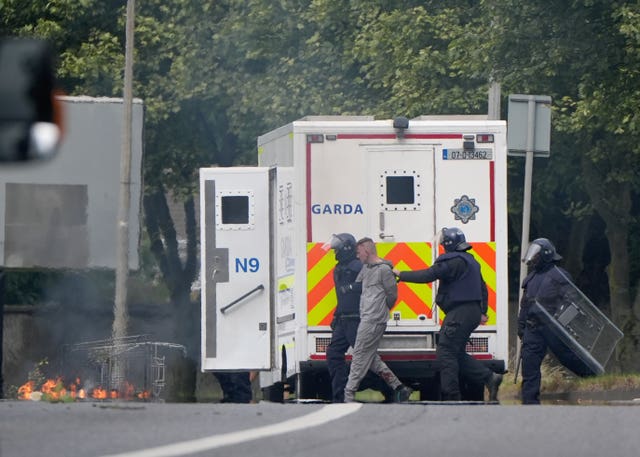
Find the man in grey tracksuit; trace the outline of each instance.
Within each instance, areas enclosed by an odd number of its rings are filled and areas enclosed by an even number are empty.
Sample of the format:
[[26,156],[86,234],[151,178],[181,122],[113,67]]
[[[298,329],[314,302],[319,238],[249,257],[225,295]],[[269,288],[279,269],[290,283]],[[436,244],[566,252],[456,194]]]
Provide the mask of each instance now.
[[375,243],[369,238],[363,238],[357,242],[357,257],[364,265],[355,282],[362,282],[362,292],[360,300],[360,322],[357,333],[348,380],[345,389],[344,402],[353,402],[355,393],[369,369],[379,375],[395,392],[395,401],[407,401],[412,392],[410,388],[404,385],[381,359],[377,352],[380,341],[384,334],[389,318],[389,312],[397,299],[397,282],[392,270],[392,264],[378,257]]

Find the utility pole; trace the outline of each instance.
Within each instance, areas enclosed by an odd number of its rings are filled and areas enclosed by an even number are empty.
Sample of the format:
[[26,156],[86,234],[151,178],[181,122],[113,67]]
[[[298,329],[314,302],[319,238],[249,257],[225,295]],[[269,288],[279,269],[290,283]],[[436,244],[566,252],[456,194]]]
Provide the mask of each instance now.
[[501,111],[501,85],[498,81],[491,80],[489,89],[488,98],[488,120],[499,120]]
[[[120,199],[118,209],[117,236],[117,259],[114,310],[114,319],[112,331],[114,347],[126,336],[128,323],[127,296],[127,283],[129,268],[129,220],[131,187],[131,152],[132,130],[132,83],[134,28],[135,0],[127,0],[126,21],[125,60],[123,106],[123,125],[120,172]],[[114,372],[112,376],[118,384],[122,379],[122,368],[120,359],[115,356]]]

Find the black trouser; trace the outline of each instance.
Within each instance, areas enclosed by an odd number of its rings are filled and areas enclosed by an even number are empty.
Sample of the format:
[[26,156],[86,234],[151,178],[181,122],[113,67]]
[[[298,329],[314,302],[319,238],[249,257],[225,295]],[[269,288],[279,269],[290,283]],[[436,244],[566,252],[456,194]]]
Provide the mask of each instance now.
[[523,404],[540,404],[541,371],[541,364],[547,352],[547,343],[543,335],[534,328],[527,326],[524,331],[522,339],[521,358],[522,356],[522,386],[521,395]]
[[478,303],[464,303],[456,306],[447,313],[443,322],[436,351],[437,357],[440,363],[440,375],[442,395],[442,399],[446,401],[461,401],[459,378],[461,376],[476,384],[485,384],[494,373],[479,361],[466,353],[466,345],[472,332],[478,327],[481,319],[481,311]]
[[[345,360],[345,355],[349,347],[354,347],[359,323],[359,316],[355,315],[346,315],[348,316],[335,317],[333,325],[333,331],[331,341],[326,351],[328,368],[331,379],[332,389],[332,401],[339,403],[344,402],[344,391],[347,381],[349,372],[349,368]],[[393,401],[393,393],[391,389],[383,380],[373,373],[369,372],[367,376],[361,383],[359,389],[363,390],[368,388],[372,388],[381,392],[384,396],[386,401]]]
[[563,365],[579,376],[587,376],[592,374],[584,363],[549,327],[533,319],[527,322],[522,339],[522,385],[521,396],[523,404],[540,404],[541,372],[541,364],[549,349]]
[[249,372],[244,371],[242,372],[215,372],[213,373],[220,384],[223,394],[222,402],[231,403],[249,403],[252,399],[252,390]]

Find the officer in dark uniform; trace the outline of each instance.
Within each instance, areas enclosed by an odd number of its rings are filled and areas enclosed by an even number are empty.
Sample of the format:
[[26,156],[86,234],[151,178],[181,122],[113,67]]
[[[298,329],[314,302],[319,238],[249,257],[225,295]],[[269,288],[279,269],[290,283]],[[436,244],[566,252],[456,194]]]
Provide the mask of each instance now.
[[521,395],[523,404],[540,404],[541,364],[547,352],[549,346],[560,360],[568,361],[575,357],[569,349],[559,344],[557,339],[550,333],[545,331],[544,325],[536,316],[536,309],[532,306],[536,301],[553,316],[565,297],[571,294],[570,275],[563,269],[556,266],[556,262],[562,259],[551,242],[545,238],[538,238],[531,243],[522,261],[531,269],[523,281],[522,287],[524,291],[521,301],[518,319],[518,335],[521,339],[522,374],[523,378]]
[[446,401],[461,401],[459,381],[460,375],[473,383],[487,386],[490,401],[497,401],[498,390],[503,376],[494,372],[477,360],[465,352],[466,345],[472,332],[487,320],[488,296],[486,285],[482,277],[479,264],[471,254],[467,252],[472,247],[467,242],[462,231],[457,228],[443,228],[441,234],[441,243],[446,252],[439,256],[430,268],[416,271],[394,271],[399,281],[419,283],[427,283],[440,280],[435,302],[446,315],[440,332],[436,353],[441,369],[440,374],[442,399]]
[[[349,232],[333,235],[329,242],[325,244],[325,249],[330,248],[334,250],[337,263],[333,273],[337,304],[333,319],[331,324],[332,332],[331,342],[327,348],[327,363],[332,385],[332,402],[344,403],[344,392],[350,370],[345,361],[345,355],[349,347],[354,347],[360,318],[359,309],[360,295],[362,290],[361,283],[356,283],[355,280],[363,265],[356,255],[356,239]],[[360,389],[372,388],[381,391],[387,403],[393,400],[393,390],[376,375],[370,372],[360,385]]]

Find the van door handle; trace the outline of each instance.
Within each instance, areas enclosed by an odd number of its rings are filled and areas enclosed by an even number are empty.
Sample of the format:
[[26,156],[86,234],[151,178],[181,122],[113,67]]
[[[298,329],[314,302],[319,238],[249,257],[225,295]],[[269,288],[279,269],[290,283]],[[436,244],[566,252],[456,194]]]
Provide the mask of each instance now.
[[380,232],[379,237],[382,239],[388,238],[392,238],[395,236],[393,235],[388,235],[384,233],[385,227],[385,221],[384,212],[380,212],[379,215],[379,224]]
[[210,253],[207,254],[211,260],[211,265],[212,269],[207,268],[210,273],[210,280],[216,283],[222,283],[229,282],[229,270],[228,263],[229,265],[228,248],[213,248]]
[[264,290],[264,286],[261,284],[255,288],[238,298],[227,305],[221,308],[220,311],[223,315],[229,309],[240,302],[241,301],[254,293],[258,291]]

